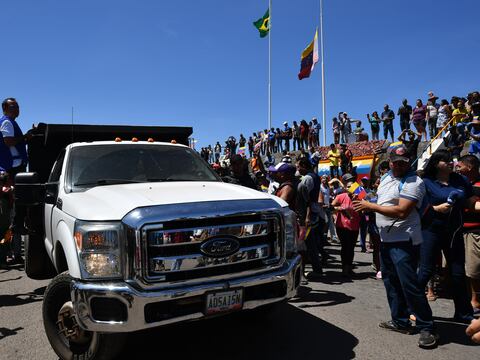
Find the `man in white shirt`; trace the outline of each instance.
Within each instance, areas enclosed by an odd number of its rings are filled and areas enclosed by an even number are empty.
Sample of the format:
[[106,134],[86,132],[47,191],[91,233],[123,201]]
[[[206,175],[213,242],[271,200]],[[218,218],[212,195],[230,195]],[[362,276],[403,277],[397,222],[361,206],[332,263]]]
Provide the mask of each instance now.
[[354,202],[355,211],[373,211],[377,213],[376,222],[379,229],[381,240],[381,271],[393,320],[382,322],[378,325],[382,328],[408,334],[413,332],[409,317],[412,312],[416,317],[416,323],[415,330],[420,331],[419,346],[428,349],[436,346],[438,337],[434,330],[434,326],[431,309],[426,298],[424,290],[420,285],[416,273],[417,265],[418,247],[422,241],[421,220],[417,209],[423,201],[426,191],[423,181],[414,173],[410,171],[410,158],[405,145],[400,145],[391,149],[389,156],[390,171],[382,177],[377,193],[378,197],[377,203],[371,203],[364,200]]

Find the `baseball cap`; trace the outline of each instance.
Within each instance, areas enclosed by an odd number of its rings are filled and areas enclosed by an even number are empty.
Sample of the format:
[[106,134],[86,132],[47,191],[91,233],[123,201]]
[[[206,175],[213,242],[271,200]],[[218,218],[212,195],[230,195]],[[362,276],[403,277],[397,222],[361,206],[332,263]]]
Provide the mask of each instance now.
[[274,166],[270,166],[268,169],[269,172],[276,173],[283,172],[281,173],[288,172],[293,172],[297,169],[292,165],[284,162],[281,162]]
[[345,184],[346,183],[350,181],[354,181],[355,179],[353,175],[349,173],[345,173],[347,174],[342,175],[342,180]]
[[287,125],[288,123],[289,122],[285,121],[284,120],[283,125]]
[[368,181],[370,179],[366,176],[365,176],[361,178],[361,181],[365,181],[364,180]]
[[410,161],[410,157],[409,156],[408,151],[405,145],[401,144],[391,148],[389,152],[389,160],[393,162],[400,161],[408,162]]

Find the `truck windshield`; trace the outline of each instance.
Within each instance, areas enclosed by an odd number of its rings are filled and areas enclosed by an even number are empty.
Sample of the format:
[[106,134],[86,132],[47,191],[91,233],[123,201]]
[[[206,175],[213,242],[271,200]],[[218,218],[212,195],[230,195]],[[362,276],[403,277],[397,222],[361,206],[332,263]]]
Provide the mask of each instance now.
[[221,181],[215,173],[194,151],[188,148],[177,146],[149,144],[109,144],[107,145],[93,145],[76,147],[71,150],[67,167],[67,187],[72,191],[81,191],[89,187],[116,184],[173,181]]

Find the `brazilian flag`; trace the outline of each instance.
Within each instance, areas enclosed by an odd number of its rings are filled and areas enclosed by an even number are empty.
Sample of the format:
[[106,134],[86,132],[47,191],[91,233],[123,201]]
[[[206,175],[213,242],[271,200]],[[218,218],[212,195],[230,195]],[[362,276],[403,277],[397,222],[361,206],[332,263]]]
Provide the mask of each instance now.
[[269,13],[269,9],[268,8],[264,16],[253,23],[255,27],[259,30],[260,36],[262,38],[268,35],[270,29],[269,25],[270,17]]

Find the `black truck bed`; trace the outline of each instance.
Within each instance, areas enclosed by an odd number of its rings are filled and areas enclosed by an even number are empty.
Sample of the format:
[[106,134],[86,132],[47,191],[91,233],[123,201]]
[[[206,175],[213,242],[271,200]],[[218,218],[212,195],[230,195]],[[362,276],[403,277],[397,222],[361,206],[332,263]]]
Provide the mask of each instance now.
[[128,141],[135,137],[140,141],[145,141],[152,137],[154,141],[169,142],[173,140],[180,144],[188,145],[188,139],[194,129],[190,127],[137,126],[111,125],[86,125],[50,124],[40,123],[35,127],[27,132],[34,136],[28,141],[29,172],[38,172],[40,181],[46,182],[50,173],[52,167],[60,151],[68,145],[75,142],[104,141],[113,141],[117,136],[123,140]]

